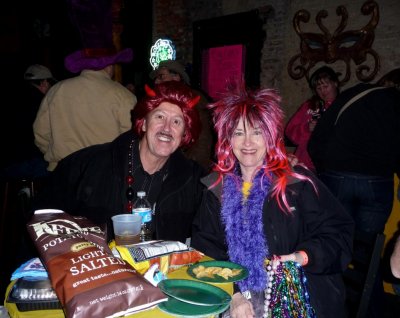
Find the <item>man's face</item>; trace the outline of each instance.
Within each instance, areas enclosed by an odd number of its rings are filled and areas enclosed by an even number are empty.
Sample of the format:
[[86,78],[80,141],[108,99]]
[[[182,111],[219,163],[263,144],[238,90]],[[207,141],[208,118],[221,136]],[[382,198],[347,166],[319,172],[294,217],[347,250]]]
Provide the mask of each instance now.
[[36,87],[44,94],[46,94],[51,87],[51,85],[49,81],[50,80],[45,79],[40,82],[40,83],[41,84]]
[[149,152],[155,157],[167,159],[180,145],[184,133],[185,125],[183,114],[181,110],[177,105],[167,102],[162,102],[161,104],[146,116],[142,129],[145,133],[144,139]]
[[161,67],[157,70],[157,74],[155,80],[155,84],[157,84],[170,81],[180,81],[181,79],[179,74],[173,73],[168,70],[169,69],[165,67]]

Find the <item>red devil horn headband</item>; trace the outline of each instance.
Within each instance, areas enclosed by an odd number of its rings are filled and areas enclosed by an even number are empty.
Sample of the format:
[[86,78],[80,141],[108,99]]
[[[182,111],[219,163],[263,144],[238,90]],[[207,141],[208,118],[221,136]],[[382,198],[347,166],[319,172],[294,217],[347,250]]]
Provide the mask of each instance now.
[[146,84],[144,85],[146,86],[144,86],[146,94],[150,97],[155,97],[156,95],[155,91]]
[[192,108],[199,102],[200,98],[200,96],[197,96],[195,97],[189,102],[187,106],[190,108]]
[[[156,97],[156,92],[150,87],[146,84],[145,84],[144,88],[147,95],[147,96],[152,97]],[[191,109],[192,108],[199,102],[200,98],[200,96],[197,96],[188,102],[187,107]]]

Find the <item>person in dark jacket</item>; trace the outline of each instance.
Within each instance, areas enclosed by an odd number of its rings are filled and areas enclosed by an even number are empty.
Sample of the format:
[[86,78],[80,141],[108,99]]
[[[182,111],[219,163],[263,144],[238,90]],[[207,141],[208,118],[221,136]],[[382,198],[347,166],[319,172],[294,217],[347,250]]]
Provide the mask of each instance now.
[[153,239],[177,240],[184,243],[191,235],[191,226],[196,209],[200,202],[201,194],[200,178],[204,173],[200,165],[188,159],[181,152],[179,148],[195,142],[199,134],[199,121],[197,112],[194,107],[198,99],[186,85],[178,82],[170,82],[156,85],[154,89],[147,87],[146,94],[132,112],[133,130],[122,134],[110,143],[91,146],[78,151],[63,159],[52,174],[48,185],[38,196],[34,204],[35,209],[44,208],[54,208],[63,210],[71,215],[84,216],[99,224],[108,223],[109,239],[113,238],[111,218],[115,214],[130,213],[138,191],[145,191],[148,199],[153,207]]
[[[280,106],[280,96],[272,89],[249,91],[240,83],[230,90],[225,97],[209,106],[214,112],[214,120],[218,137],[216,150],[217,162],[212,173],[201,180],[206,186],[200,208],[193,225],[192,246],[210,256],[220,260],[228,259],[247,268],[250,275],[237,283],[229,311],[223,316],[232,318],[273,317],[283,309],[290,317],[298,315],[304,317],[346,317],[344,284],[342,280],[342,273],[350,263],[354,223],[340,204],[321,182],[305,167],[298,165],[294,168],[290,165],[283,143],[283,112]],[[308,294],[300,291],[299,281],[291,277],[292,287],[281,288],[288,277],[281,274],[296,265],[297,275],[304,274],[307,281]],[[285,304],[275,300],[292,297],[284,292],[291,289],[300,302]],[[266,262],[273,266],[265,266]]]
[[[320,120],[314,130],[309,141],[308,150],[321,179],[344,206],[350,215],[354,218],[357,230],[375,234],[384,232],[385,226],[392,210],[394,195],[394,174],[400,171],[400,135],[398,126],[400,122],[400,91],[395,88],[362,83],[354,86],[342,92]],[[360,97],[347,105],[356,96]]]
[[[309,140],[308,150],[320,178],[338,199],[355,221],[355,229],[360,232],[366,232],[373,236],[384,232],[386,224],[392,211],[394,198],[394,174],[400,172],[400,135],[398,126],[400,122],[400,91],[395,88],[399,86],[400,72],[400,67],[383,76],[376,85],[363,83],[354,85],[341,93],[317,124]],[[379,270],[375,280],[368,312],[368,317],[380,317],[384,307],[384,286]]]

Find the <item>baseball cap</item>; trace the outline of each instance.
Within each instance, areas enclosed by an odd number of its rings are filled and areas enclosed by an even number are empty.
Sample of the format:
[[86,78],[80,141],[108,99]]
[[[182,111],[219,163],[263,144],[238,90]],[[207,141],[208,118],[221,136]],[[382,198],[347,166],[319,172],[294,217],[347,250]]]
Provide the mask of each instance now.
[[24,74],[24,79],[27,80],[31,80],[50,79],[54,79],[52,74],[50,70],[46,67],[42,65],[38,64],[35,64],[28,67]]
[[188,75],[185,70],[185,67],[179,62],[175,60],[165,60],[160,62],[158,68],[154,70],[149,74],[150,78],[154,80],[156,77],[159,69],[162,68],[167,68],[167,69],[176,73],[180,75],[182,79],[186,84],[190,85],[190,79]]

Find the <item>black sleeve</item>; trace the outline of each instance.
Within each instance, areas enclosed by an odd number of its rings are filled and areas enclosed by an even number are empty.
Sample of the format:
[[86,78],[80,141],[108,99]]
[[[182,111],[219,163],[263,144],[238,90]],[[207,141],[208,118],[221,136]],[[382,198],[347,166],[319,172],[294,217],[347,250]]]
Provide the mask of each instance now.
[[200,207],[197,212],[193,224],[191,245],[192,247],[217,260],[227,260],[228,258],[224,230],[221,222],[220,213],[220,203],[216,196],[209,190],[205,189]]
[[352,246],[354,230],[354,222],[351,216],[321,181],[309,174],[317,190],[308,182],[302,182],[302,187],[296,200],[297,204],[296,208],[301,215],[304,230],[301,240],[297,245],[297,250],[303,250],[309,255],[309,263],[306,267],[307,271],[316,274],[326,274],[339,273],[346,269],[352,257]]
[[323,170],[323,166],[325,153],[328,146],[330,137],[332,133],[335,114],[331,106],[318,121],[310,137],[307,147],[308,152],[317,171],[320,172]]
[[[86,205],[82,208],[78,198],[78,191],[83,178],[87,175],[94,176],[89,169],[94,159],[99,157],[99,150],[100,146],[95,145],[75,152],[66,157],[59,162],[56,168],[50,175],[46,183],[45,187],[43,187],[33,201],[33,211],[37,209],[46,209],[48,208],[59,209],[73,215],[79,215],[86,216]],[[94,213],[101,213],[99,210]]]

